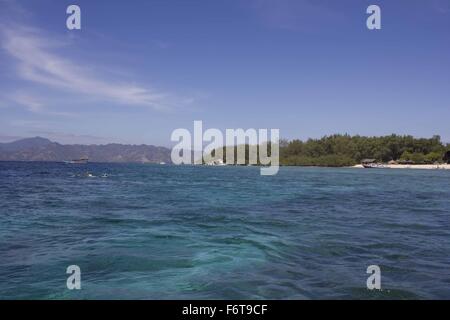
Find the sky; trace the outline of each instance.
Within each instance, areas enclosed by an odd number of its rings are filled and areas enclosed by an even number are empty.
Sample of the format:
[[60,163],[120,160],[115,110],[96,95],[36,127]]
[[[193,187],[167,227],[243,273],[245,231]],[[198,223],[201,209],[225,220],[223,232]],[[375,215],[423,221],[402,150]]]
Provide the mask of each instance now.
[[[170,136],[173,130],[183,127],[193,132],[193,120],[202,120],[204,128],[257,128],[280,129],[280,136],[287,139],[317,138],[336,133],[368,135],[409,134],[419,137],[441,136],[443,141],[450,143],[450,0],[340,0],[164,0],[70,0],[0,0],[0,143],[24,137],[42,136],[61,143],[103,144],[111,142],[171,146]],[[381,9],[382,30],[370,30],[366,27],[367,7],[376,3]],[[81,9],[81,30],[68,30],[66,7],[76,3]]]

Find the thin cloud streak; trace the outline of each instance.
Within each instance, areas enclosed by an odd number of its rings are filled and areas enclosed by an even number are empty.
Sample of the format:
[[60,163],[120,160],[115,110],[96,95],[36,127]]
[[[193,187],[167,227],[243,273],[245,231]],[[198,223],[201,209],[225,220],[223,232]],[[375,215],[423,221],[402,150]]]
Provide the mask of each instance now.
[[23,92],[16,92],[8,97],[8,100],[16,104],[20,105],[24,107],[29,111],[36,114],[55,116],[73,117],[77,115],[69,112],[56,111],[52,111],[47,109],[43,100],[33,95]]
[[19,140],[25,138],[22,136],[16,136],[6,135],[0,134],[0,143],[7,143]]
[[63,132],[42,130],[29,130],[30,135],[35,136],[40,136],[49,139],[49,140],[63,144],[74,144],[95,145],[113,143],[119,143],[116,138],[82,134],[76,134]]
[[432,4],[435,11],[436,10],[438,13],[443,14],[448,14],[450,11],[450,3],[447,1],[449,0],[434,0]]
[[11,100],[25,107],[30,111],[34,113],[41,113],[43,110],[43,104],[35,98],[27,94],[19,93],[17,93],[11,96]]
[[125,105],[130,105],[150,107],[156,110],[167,110],[172,108],[169,102],[173,97],[167,94],[156,92],[141,85],[108,81],[92,73],[88,68],[81,68],[76,63],[53,52],[52,49],[63,44],[55,41],[51,41],[41,35],[37,29],[31,28],[7,28],[3,27],[2,46],[5,51],[18,62],[17,67],[17,73],[20,78],[40,84],[69,91],[74,93],[86,95],[94,98]]

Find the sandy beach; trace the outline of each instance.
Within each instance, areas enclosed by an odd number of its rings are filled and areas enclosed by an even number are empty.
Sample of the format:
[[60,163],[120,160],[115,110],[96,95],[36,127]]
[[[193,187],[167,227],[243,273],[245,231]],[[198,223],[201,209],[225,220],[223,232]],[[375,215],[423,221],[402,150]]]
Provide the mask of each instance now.
[[[383,164],[383,168],[394,169],[439,169],[450,170],[450,164],[438,164],[440,165],[434,164],[413,165],[412,165],[390,164]],[[365,168],[360,164],[353,166],[353,168]]]

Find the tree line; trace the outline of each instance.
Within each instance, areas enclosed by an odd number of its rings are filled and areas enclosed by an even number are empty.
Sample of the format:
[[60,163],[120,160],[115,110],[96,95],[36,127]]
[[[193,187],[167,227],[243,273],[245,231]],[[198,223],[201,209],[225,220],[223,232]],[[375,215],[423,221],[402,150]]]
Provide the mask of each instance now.
[[341,166],[346,166],[358,164],[365,159],[373,159],[378,162],[401,161],[407,161],[412,163],[419,164],[442,162],[446,151],[450,150],[450,145],[442,143],[440,136],[436,135],[431,138],[416,138],[410,135],[393,135],[377,137],[355,136],[335,134],[317,139],[282,141],[280,145],[280,163],[287,165]]
[[[410,135],[397,135],[393,134],[388,136],[375,137],[359,136],[360,135],[351,136],[347,134],[335,134],[316,139],[309,139],[305,141],[297,139],[280,141],[280,165],[305,166],[328,166],[333,167],[350,166],[361,163],[363,159],[373,159],[377,162],[388,162],[392,160],[417,164],[424,164],[448,161],[445,156],[450,150],[450,144],[445,144],[441,141],[441,137],[436,135],[431,138],[416,138]],[[223,151],[223,161],[226,162],[226,149],[224,146]],[[248,155],[248,145],[246,145],[246,158]]]

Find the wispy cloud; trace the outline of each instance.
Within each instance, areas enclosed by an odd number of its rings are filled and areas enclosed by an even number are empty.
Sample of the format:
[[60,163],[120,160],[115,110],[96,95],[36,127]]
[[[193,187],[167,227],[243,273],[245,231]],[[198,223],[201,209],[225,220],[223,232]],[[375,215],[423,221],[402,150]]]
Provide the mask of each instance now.
[[[17,63],[17,74],[20,78],[53,88],[60,89],[109,102],[125,105],[131,105],[149,107],[158,110],[167,110],[171,108],[173,103],[173,95],[155,91],[144,85],[110,80],[105,76],[93,73],[93,67],[87,67],[85,63],[80,64],[58,54],[56,49],[66,45],[63,41],[49,40],[49,37],[44,37],[39,29],[20,27],[9,28],[2,25],[1,38],[2,47]],[[22,101],[27,103],[31,110],[37,111],[41,106],[38,102],[28,101]]]
[[111,143],[117,140],[111,137],[104,137],[93,135],[85,135],[75,134],[63,132],[42,130],[30,130],[28,134],[35,136],[35,135],[44,137],[49,139],[53,141],[65,144],[104,144]]
[[34,97],[31,96],[27,94],[21,93],[16,93],[10,96],[11,100],[25,107],[30,111],[36,113],[41,113],[43,110],[43,104]]
[[29,93],[24,91],[19,91],[12,94],[8,95],[6,99],[12,103],[17,104],[24,107],[29,111],[36,114],[45,115],[56,116],[73,117],[77,115],[74,113],[62,111],[54,111],[47,108],[46,105],[49,102],[44,102],[44,99],[38,96]]
[[21,139],[22,139],[25,137],[19,136],[6,135],[0,134],[0,143],[6,143],[15,141]]
[[433,0],[432,5],[435,10],[439,13],[442,14],[446,14],[450,13],[450,2],[447,0]]
[[37,129],[41,130],[46,129],[52,125],[52,123],[48,121],[34,120],[28,120],[17,119],[10,121],[9,125],[13,127],[17,127],[31,129]]

